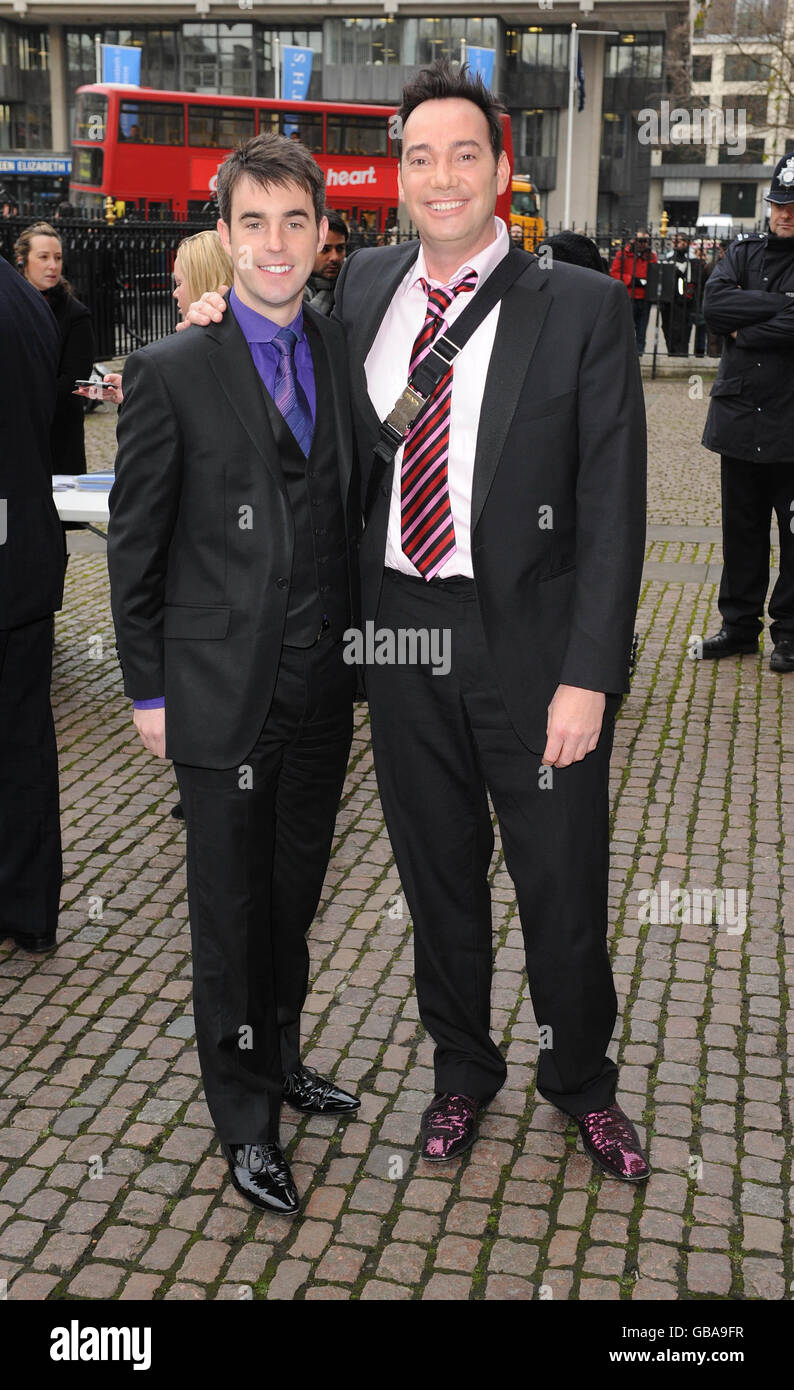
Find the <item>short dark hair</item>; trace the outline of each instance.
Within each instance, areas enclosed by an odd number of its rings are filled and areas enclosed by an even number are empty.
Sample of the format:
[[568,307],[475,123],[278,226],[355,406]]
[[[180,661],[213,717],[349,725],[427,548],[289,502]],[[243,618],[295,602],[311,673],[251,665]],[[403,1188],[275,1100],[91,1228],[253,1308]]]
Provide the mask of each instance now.
[[[416,76],[403,88],[402,102],[397,113],[401,123],[400,132],[412,112],[425,101],[460,98],[473,102],[484,114],[488,123],[491,146],[496,162],[503,150],[503,134],[500,113],[505,111],[505,107],[486,87],[479,73],[472,76],[466,63],[454,71],[448,60],[440,59],[428,67],[420,69]],[[402,138],[398,143],[399,158],[402,159]]]
[[230,225],[233,189],[241,179],[247,177],[262,187],[294,183],[310,194],[317,224],[322,219],[325,197],[325,186],[323,173],[305,146],[301,143],[271,132],[264,132],[238,144],[220,167],[217,178],[217,197],[220,217],[226,224]]
[[347,225],[339,213],[329,208],[325,208],[323,214],[328,219],[328,230],[335,233],[343,236],[347,243],[350,233]]
[[553,258],[558,261],[576,265],[596,271],[609,273],[596,244],[590,237],[565,229],[546,240],[545,245],[552,250]]

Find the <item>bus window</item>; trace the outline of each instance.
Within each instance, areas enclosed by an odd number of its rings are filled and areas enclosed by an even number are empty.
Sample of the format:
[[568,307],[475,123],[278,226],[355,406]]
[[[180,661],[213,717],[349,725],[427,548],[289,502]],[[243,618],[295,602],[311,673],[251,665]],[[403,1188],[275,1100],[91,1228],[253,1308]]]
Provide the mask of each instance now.
[[254,109],[238,108],[217,108],[202,106],[188,106],[188,142],[190,146],[227,149],[233,147],[237,142],[251,137],[254,133]]
[[386,117],[329,114],[327,118],[327,153],[339,155],[383,156],[387,155],[388,137],[388,121]]
[[107,113],[107,97],[103,94],[91,92],[79,93],[76,102],[75,128],[74,139],[81,140],[103,141],[105,136]]
[[88,185],[96,187],[102,185],[103,173],[104,151],[100,148],[91,148],[74,146],[73,153],[71,181],[76,184]]
[[172,146],[184,144],[184,108],[181,104],[161,102],[140,102],[132,100],[124,100],[120,103],[119,126],[119,138],[120,142]]
[[321,113],[267,109],[259,109],[259,133],[269,132],[281,134],[298,139],[312,152],[321,152],[323,148],[323,118]]

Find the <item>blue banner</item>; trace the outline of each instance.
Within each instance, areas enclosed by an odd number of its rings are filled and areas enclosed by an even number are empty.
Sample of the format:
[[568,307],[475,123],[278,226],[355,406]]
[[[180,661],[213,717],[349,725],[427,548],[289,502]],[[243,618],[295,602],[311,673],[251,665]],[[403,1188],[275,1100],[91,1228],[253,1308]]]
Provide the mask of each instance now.
[[471,76],[476,77],[478,73],[487,89],[491,90],[494,74],[495,50],[490,48],[475,47],[467,45],[466,56]]
[[141,57],[141,48],[124,46],[103,44],[102,80],[106,83],[113,83],[140,86]]
[[306,99],[311,78],[313,53],[311,49],[292,46],[282,46],[282,86],[281,99],[301,101]]

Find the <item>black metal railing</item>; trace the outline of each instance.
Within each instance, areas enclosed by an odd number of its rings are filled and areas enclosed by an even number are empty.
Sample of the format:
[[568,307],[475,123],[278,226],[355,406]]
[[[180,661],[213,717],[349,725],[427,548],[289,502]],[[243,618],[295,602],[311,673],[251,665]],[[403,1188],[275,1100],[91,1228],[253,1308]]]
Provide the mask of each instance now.
[[[215,217],[211,212],[202,217],[149,221],[125,218],[110,224],[79,215],[62,217],[54,223],[64,245],[64,272],[77,296],[92,310],[99,358],[122,356],[173,331],[178,317],[172,296],[174,259],[181,239],[202,228],[215,226]],[[715,236],[686,227],[611,228],[601,225],[576,229],[597,246],[604,270],[626,283],[637,328],[638,346],[655,356],[719,355],[721,344],[709,333],[703,317],[703,298],[707,280],[725,245]],[[0,255],[13,262],[15,241],[23,229],[41,217],[41,209],[29,209],[25,215],[0,217]],[[412,226],[376,234],[363,227],[352,228],[350,247],[392,244],[416,236]],[[648,256],[635,244],[638,229],[648,232]],[[547,226],[544,245],[562,228]]]

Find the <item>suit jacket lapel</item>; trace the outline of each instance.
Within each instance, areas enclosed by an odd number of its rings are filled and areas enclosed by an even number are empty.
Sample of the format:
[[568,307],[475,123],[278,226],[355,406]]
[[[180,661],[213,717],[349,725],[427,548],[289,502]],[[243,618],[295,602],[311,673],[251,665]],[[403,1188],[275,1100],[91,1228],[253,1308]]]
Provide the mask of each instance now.
[[502,299],[493,350],[487,372],[476,445],[472,494],[471,529],[473,535],[494,478],[525,378],[547,313],[551,304],[551,295],[542,293],[548,286],[547,274],[533,265],[525,277],[510,288]]
[[[347,397],[348,385],[335,354],[329,350],[327,339],[327,321],[323,316],[304,305],[304,321],[315,370],[315,381],[317,389],[317,410],[327,409],[331,401],[333,406],[336,449],[342,498],[346,502],[352,474],[352,427]],[[330,379],[330,402],[321,396],[322,363],[317,360],[322,353],[325,370]]]
[[392,299],[405,275],[418,256],[420,244],[418,240],[409,244],[409,251],[402,255],[391,258],[388,269],[367,302],[363,305],[352,332],[348,329],[348,338],[351,344],[351,388],[358,400],[359,407],[369,419],[375,432],[381,423],[369,397],[364,364]]
[[228,307],[221,322],[212,324],[203,330],[212,341],[212,350],[209,356],[210,364],[229,403],[245,428],[255,448],[262,458],[280,490],[285,493],[285,486],[278,454],[277,434],[284,421],[263,386],[244,336],[231,310]]

